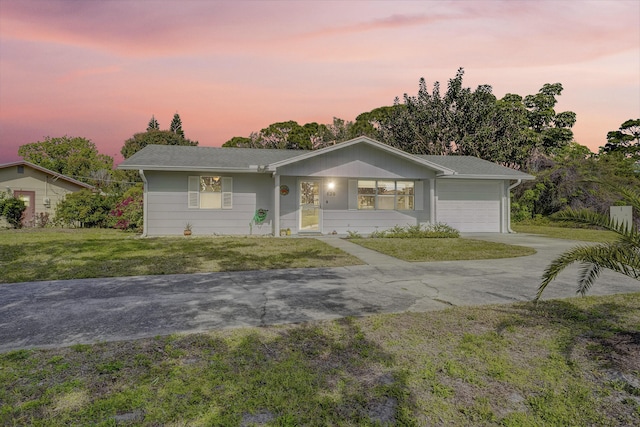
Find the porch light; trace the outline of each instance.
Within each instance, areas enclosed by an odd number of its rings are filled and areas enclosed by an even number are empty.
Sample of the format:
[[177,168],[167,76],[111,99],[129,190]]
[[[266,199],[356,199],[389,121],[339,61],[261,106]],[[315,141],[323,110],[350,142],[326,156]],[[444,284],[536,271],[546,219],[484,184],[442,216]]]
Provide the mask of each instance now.
[[333,190],[335,187],[335,183],[333,181],[329,181],[328,184],[328,188],[329,190]]

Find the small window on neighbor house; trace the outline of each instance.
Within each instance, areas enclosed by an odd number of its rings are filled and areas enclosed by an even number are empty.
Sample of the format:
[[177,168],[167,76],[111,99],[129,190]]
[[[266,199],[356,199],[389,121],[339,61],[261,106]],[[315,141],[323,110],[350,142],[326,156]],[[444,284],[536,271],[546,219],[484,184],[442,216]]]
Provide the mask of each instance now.
[[18,165],[17,168],[17,173],[20,174],[24,174],[24,165]]

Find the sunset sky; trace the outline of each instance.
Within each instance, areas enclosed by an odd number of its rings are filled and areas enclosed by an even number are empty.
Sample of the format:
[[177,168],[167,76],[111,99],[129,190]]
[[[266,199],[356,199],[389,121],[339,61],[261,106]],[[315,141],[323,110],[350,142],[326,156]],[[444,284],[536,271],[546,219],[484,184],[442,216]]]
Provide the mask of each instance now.
[[106,1],[0,0],[0,163],[17,160],[18,146],[52,136],[79,136],[91,139],[102,153],[121,160],[119,152],[125,140],[144,129],[153,114],[163,129],[168,128],[174,113],[180,114],[186,136],[205,146],[219,146],[234,136],[246,136],[276,121],[332,123],[333,116],[352,121],[358,114],[393,102],[395,96],[417,93],[419,77],[424,77],[430,88],[435,80],[445,85],[460,66],[465,68],[464,86],[491,85],[497,98],[509,93],[534,94],[546,83],[561,82],[565,88],[555,111],[573,110],[578,115],[574,131],[576,140],[595,151],[606,142],[606,134],[628,119],[640,117],[640,1],[626,1],[203,1]]

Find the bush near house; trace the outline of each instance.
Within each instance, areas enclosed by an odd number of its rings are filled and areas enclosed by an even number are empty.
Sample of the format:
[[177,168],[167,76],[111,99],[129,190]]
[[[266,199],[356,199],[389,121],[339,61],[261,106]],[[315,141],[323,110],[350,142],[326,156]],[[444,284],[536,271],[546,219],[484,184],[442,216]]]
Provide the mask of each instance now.
[[77,226],[85,228],[100,227],[106,227],[109,213],[112,209],[114,204],[113,197],[93,192],[90,190],[86,189],[77,192],[68,194],[56,207],[56,215],[55,220],[57,224],[65,226]]
[[4,217],[13,228],[22,228],[22,216],[26,208],[24,201],[15,197],[9,193],[0,193],[0,217]]
[[143,224],[143,189],[141,184],[131,188],[124,193],[113,209],[109,212],[108,225],[114,228],[129,231],[137,232],[142,230]]

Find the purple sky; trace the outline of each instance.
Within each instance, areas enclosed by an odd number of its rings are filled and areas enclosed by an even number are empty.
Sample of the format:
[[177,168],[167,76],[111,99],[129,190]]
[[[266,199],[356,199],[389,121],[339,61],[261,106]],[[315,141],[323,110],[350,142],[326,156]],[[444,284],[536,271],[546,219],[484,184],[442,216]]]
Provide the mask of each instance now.
[[556,111],[576,111],[575,140],[595,151],[606,142],[606,131],[617,129],[624,120],[640,117],[640,2],[636,1],[383,1],[58,1],[0,0],[0,163],[16,160],[18,146],[52,136],[81,136],[91,139],[101,152],[121,160],[119,152],[126,138],[143,131],[153,113],[164,130],[178,111],[187,137],[199,141],[201,146],[219,146],[233,136],[246,136],[274,122],[286,121],[330,123],[334,116],[347,120],[376,107],[392,104],[395,96],[417,93],[419,77],[425,77],[430,88],[435,80],[445,85],[460,66],[465,68],[464,86],[492,85],[495,96],[535,94],[545,83],[561,82],[565,88]]

